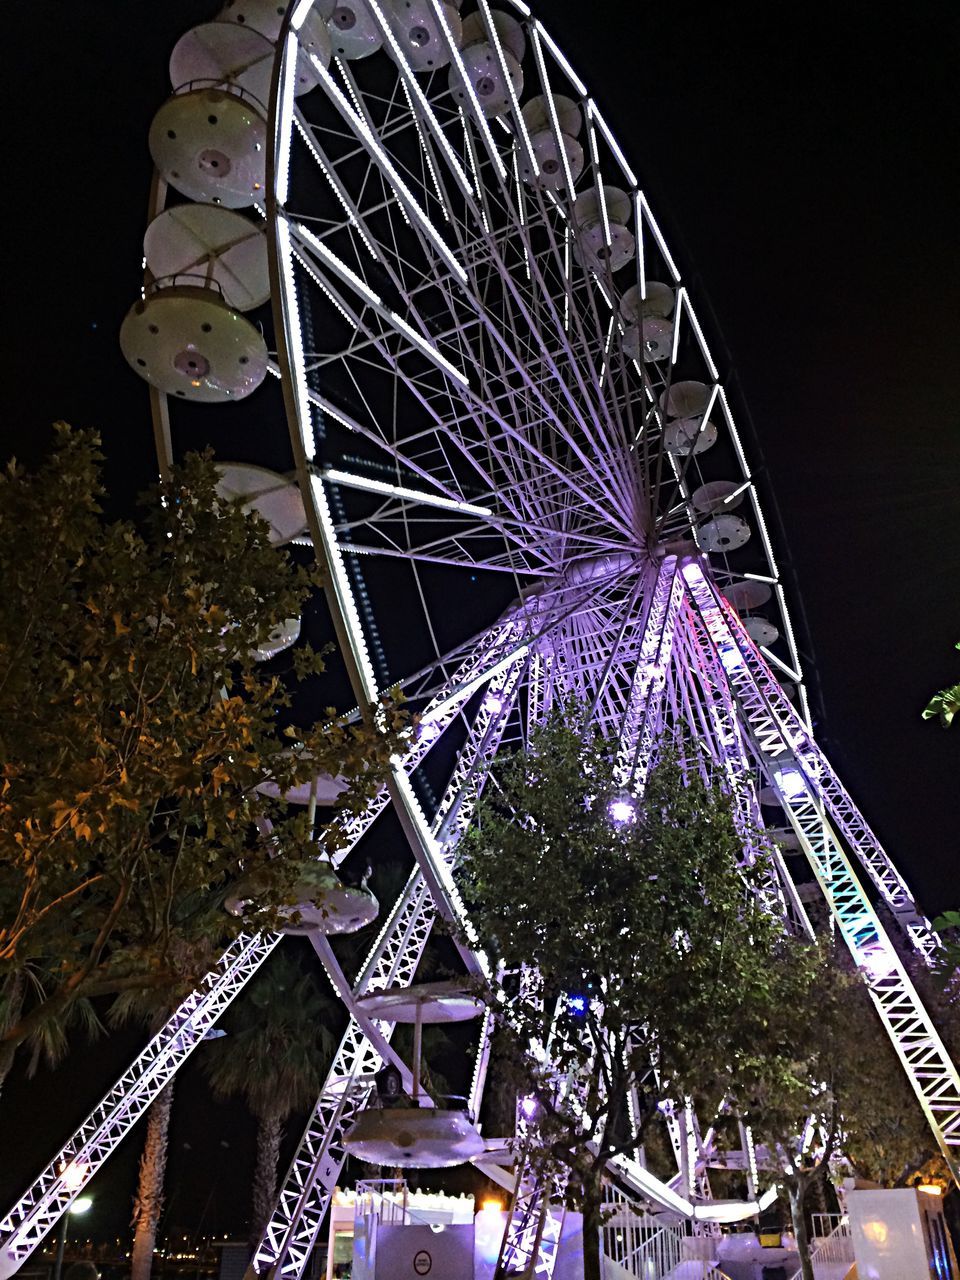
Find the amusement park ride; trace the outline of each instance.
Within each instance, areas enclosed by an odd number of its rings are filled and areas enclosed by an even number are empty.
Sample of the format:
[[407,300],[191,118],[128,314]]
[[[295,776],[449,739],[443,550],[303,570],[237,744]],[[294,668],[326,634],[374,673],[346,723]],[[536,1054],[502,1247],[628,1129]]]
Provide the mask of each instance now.
[[[585,84],[524,0],[463,0],[233,0],[217,16],[184,34],[170,56],[172,94],[156,113],[148,140],[156,168],[145,240],[145,286],[120,331],[125,358],[150,385],[159,467],[210,440],[232,461],[221,463],[222,492],[241,496],[269,522],[276,543],[311,552],[327,572],[326,601],[356,703],[364,709],[398,686],[420,718],[420,734],[363,816],[344,819],[343,862],[390,807],[414,867],[355,981],[348,979],[326,934],[363,923],[369,905],[324,867],[294,927],[309,936],[351,1019],[251,1265],[260,1274],[301,1277],[349,1151],[384,1165],[495,1165],[514,1190],[500,1254],[500,1273],[551,1275],[560,1220],[548,1186],[510,1167],[475,1125],[487,1071],[489,1021],[479,1016],[468,1112],[438,1111],[419,1085],[419,1026],[479,1012],[459,988],[411,985],[436,920],[472,937],[452,869],[490,757],[523,744],[558,696],[585,700],[599,729],[619,741],[623,791],[638,794],[657,742],[678,732],[695,739],[700,767],[725,779],[747,832],[764,823],[779,841],[767,902],[802,931],[812,929],[797,884],[814,878],[946,1158],[960,1156],[960,1078],[873,903],[880,903],[904,945],[929,962],[938,939],[815,740],[786,598],[741,437],[686,286],[630,164]],[[0,1278],[15,1273],[281,939],[247,932],[234,943],[0,1223]],[[750,1193],[742,1203],[709,1198],[710,1139],[688,1107],[672,1119],[678,1174],[662,1181],[637,1161],[619,1157],[610,1175],[636,1201],[700,1223],[747,1219],[774,1198],[745,1129],[743,1161]],[[398,1109],[378,1109],[373,1075],[394,1066],[405,1094]],[[390,1035],[400,1020],[416,1025],[415,1070],[395,1054]],[[289,802],[330,806],[339,786],[325,776]],[[468,941],[458,945],[465,975],[487,977],[487,957]],[[298,641],[301,620],[291,619],[261,656],[266,661]],[[232,402],[237,431],[195,405]]]

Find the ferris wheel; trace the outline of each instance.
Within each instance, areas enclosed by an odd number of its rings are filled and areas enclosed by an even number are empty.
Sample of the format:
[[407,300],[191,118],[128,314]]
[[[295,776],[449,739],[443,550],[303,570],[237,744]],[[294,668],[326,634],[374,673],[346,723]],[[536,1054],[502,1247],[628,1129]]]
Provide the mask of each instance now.
[[[863,978],[941,1146],[951,1159],[960,1144],[960,1079],[871,901],[883,901],[908,944],[929,959],[937,941],[904,882],[813,739],[798,648],[749,460],[687,286],[626,155],[577,72],[523,0],[464,0],[230,0],[216,19],[187,31],[170,55],[171,93],[149,130],[156,173],[145,240],[146,287],[123,323],[120,342],[131,367],[149,382],[161,469],[190,447],[215,445],[224,494],[241,496],[268,521],[277,544],[310,549],[329,574],[326,601],[353,702],[365,708],[396,687],[420,715],[421,733],[366,813],[347,822],[340,860],[363,856],[379,815],[391,809],[413,869],[359,974],[348,978],[320,926],[307,932],[352,1018],[253,1262],[257,1270],[301,1276],[350,1145],[390,1166],[472,1159],[493,1171],[502,1157],[474,1126],[486,1075],[488,1025],[478,1020],[469,1113],[436,1114],[389,1040],[396,1021],[463,1018],[475,1011],[461,993],[414,983],[435,920],[459,925],[464,973],[486,974],[452,875],[454,855],[491,757],[522,744],[559,696],[587,703],[596,727],[617,741],[624,793],[639,793],[658,740],[681,733],[703,770],[723,777],[747,831],[764,822],[781,848],[766,892],[769,908],[810,929],[799,883],[812,874]],[[0,1276],[14,1272],[279,940],[243,934],[0,1225]],[[624,1158],[611,1173],[638,1200],[703,1223],[750,1217],[773,1198],[747,1131],[741,1158],[749,1193],[738,1205],[710,1201],[711,1121],[680,1104],[668,1120],[677,1173],[660,1177]],[[516,1168],[504,1174],[514,1195],[502,1256],[549,1274],[558,1231],[549,1191]],[[393,1064],[411,1101],[401,1126],[370,1107],[372,1072]],[[338,780],[324,776],[288,802],[333,804]],[[265,662],[299,640],[301,619],[290,619],[260,655]]]

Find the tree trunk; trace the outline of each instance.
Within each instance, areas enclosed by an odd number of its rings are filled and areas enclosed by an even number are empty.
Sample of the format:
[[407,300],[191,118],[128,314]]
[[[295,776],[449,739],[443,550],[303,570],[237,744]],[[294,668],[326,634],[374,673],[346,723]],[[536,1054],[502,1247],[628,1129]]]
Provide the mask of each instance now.
[[602,1194],[602,1181],[598,1178],[593,1182],[587,1184],[582,1204],[582,1222],[584,1280],[602,1280],[601,1262]]
[[146,1137],[140,1163],[138,1185],[134,1203],[132,1224],[135,1228],[131,1256],[131,1280],[150,1280],[158,1224],[164,1200],[163,1191],[168,1148],[168,1134],[173,1098],[172,1080],[160,1093],[149,1109]]
[[792,1223],[800,1262],[800,1274],[803,1280],[815,1280],[814,1272],[810,1256],[810,1246],[804,1213],[805,1186],[801,1178],[792,1177],[787,1180],[787,1188],[789,1199]]
[[282,1134],[282,1120],[279,1113],[271,1112],[259,1116],[257,1139],[257,1155],[252,1198],[252,1216],[249,1242],[252,1249],[256,1247],[273,1211],[277,1188],[277,1174]]
[[[17,970],[7,975],[0,990],[0,1032],[4,1032],[11,1026],[15,1025],[20,1018],[26,991],[26,982],[23,970]],[[11,1045],[0,1045],[0,1091],[12,1065],[15,1053],[15,1047]]]

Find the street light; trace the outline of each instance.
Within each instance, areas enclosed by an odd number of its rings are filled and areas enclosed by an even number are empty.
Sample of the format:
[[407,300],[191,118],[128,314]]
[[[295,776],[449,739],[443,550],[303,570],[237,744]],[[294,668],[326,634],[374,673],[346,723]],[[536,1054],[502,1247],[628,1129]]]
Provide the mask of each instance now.
[[65,1249],[68,1219],[70,1215],[80,1215],[88,1211],[94,1202],[90,1196],[78,1196],[62,1216],[58,1235],[57,1248],[53,1280],[61,1280],[62,1267]]

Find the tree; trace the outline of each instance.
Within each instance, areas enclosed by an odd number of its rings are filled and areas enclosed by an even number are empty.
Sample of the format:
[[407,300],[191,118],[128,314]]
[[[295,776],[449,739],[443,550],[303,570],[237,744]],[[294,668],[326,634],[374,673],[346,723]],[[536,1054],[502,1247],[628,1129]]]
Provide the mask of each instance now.
[[292,1112],[312,1105],[318,1097],[335,1043],[331,1028],[340,1010],[318,987],[316,979],[285,951],[275,953],[223,1017],[226,1037],[211,1045],[204,1067],[217,1098],[243,1097],[258,1122],[256,1171],[253,1184],[250,1243],[253,1248],[259,1240],[276,1200],[279,1153],[284,1123]]
[[744,1004],[738,1013],[739,1035],[746,1049],[720,1076],[729,1111],[750,1126],[766,1167],[786,1191],[804,1280],[814,1280],[807,1226],[810,1197],[830,1175],[832,1161],[841,1158],[860,1176],[889,1185],[899,1183],[931,1154],[933,1138],[899,1061],[849,957],[835,944],[783,937],[768,954],[768,999],[758,1005]]
[[[350,784],[343,800],[348,808],[363,805],[401,741],[401,717],[391,706],[365,709],[365,719],[350,725],[327,710],[318,722],[300,728],[293,720],[292,692],[299,681],[298,705],[314,703],[323,657],[305,643],[292,650],[287,673],[256,665],[254,651],[283,620],[299,615],[320,578],[271,545],[266,524],[216,495],[217,473],[209,457],[190,457],[145,503],[139,523],[104,519],[97,437],[60,426],[52,456],[32,475],[12,462],[0,479],[0,739],[0,841],[5,863],[0,889],[0,1080],[23,1042],[62,1052],[66,1025],[98,996],[176,1003],[209,968],[227,942],[245,927],[274,927],[297,900],[296,887],[307,863],[331,847],[336,827],[324,827],[315,839],[306,819],[259,789],[272,780],[281,792],[322,772],[341,776]],[[259,895],[241,920],[223,913],[223,894],[239,875],[256,881]]]
[[[922,713],[924,719],[938,718],[943,728],[949,728],[960,708],[960,683],[942,690],[931,699]],[[960,642],[956,647],[960,650]]]
[[[584,730],[581,710],[566,706],[533,735],[530,749],[495,764],[473,827],[460,846],[459,879],[482,943],[505,972],[537,974],[535,982],[512,980],[489,998],[516,1087],[537,1102],[536,1144],[530,1156],[542,1170],[559,1167],[566,1174],[569,1204],[583,1212],[585,1280],[599,1278],[602,1177],[610,1156],[639,1146],[658,1112],[657,1102],[699,1096],[719,1101],[714,1064],[741,1056],[738,1011],[745,1001],[760,1006],[768,1000],[764,958],[782,929],[761,906],[758,891],[768,868],[764,854],[747,866],[727,796],[666,753],[652,772],[640,803],[620,795],[615,772],[616,745]],[[627,1104],[634,1088],[645,1102],[640,1116],[632,1119]]]
[[175,1081],[171,1080],[152,1103],[147,1114],[147,1128],[138,1171],[138,1184],[134,1202],[132,1222],[134,1234],[131,1252],[130,1280],[149,1280],[156,1243],[156,1236],[164,1201],[164,1186],[168,1151],[169,1129],[173,1103]]

